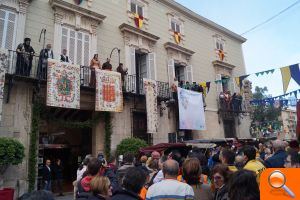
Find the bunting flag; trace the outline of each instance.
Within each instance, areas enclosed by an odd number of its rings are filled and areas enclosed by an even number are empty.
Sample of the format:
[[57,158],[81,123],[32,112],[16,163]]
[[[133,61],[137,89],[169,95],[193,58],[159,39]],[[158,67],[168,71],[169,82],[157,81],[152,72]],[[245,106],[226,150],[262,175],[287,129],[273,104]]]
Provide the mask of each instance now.
[[235,78],[237,85],[240,89],[241,91],[243,87],[243,81],[250,75],[245,75],[243,76],[242,76]]
[[281,71],[283,85],[283,89],[284,93],[285,94],[287,90],[291,79],[291,75],[290,68],[289,66],[285,67],[284,67],[280,69]]
[[98,111],[118,112],[122,112],[123,110],[123,98],[122,85],[121,74],[117,72],[96,69],[96,97],[95,110]]
[[180,33],[175,31],[174,34],[175,41],[178,45],[181,41],[181,34]]
[[75,65],[68,63],[63,63],[52,59],[48,59],[47,82],[47,98],[46,102],[47,106],[50,106],[66,108],[80,109],[80,65]]
[[137,28],[140,28],[138,29],[142,28],[143,24],[143,20],[144,20],[143,16],[140,16],[140,15],[136,13],[134,17],[135,25],[136,23]]
[[206,82],[207,94],[209,93],[210,87],[211,82]]
[[259,75],[264,75],[266,72],[267,76],[269,73],[273,74],[275,70],[276,69],[272,69],[270,70],[264,71],[255,73],[255,74],[258,78]]
[[145,93],[146,100],[147,120],[147,133],[149,133],[154,134],[158,132],[158,117],[157,98],[157,82],[154,80],[144,78],[143,80]]
[[8,50],[4,49],[0,49],[0,122],[2,119],[2,108],[4,96],[5,77],[5,74],[7,70],[8,64]]
[[291,77],[296,81],[299,86],[300,84],[300,75],[299,64],[296,64],[289,66]]

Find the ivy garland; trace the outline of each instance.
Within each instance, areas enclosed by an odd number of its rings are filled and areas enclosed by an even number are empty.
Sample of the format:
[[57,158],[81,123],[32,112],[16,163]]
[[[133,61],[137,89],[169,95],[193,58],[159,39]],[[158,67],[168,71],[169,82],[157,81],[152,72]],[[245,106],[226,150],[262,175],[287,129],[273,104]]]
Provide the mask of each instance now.
[[82,122],[78,121],[72,121],[68,120],[58,119],[51,118],[50,121],[54,122],[60,126],[66,128],[91,128],[99,122],[100,118],[100,114],[98,114],[93,117],[93,118]]
[[40,121],[41,105],[39,101],[40,100],[36,100],[33,105],[32,111],[31,128],[30,138],[29,155],[29,169],[28,174],[29,188],[29,192],[33,191],[35,188],[36,176],[37,156],[37,144],[39,128]]
[[105,112],[104,115],[105,131],[105,136],[104,140],[105,138],[104,145],[104,152],[107,160],[108,159],[110,158],[111,150],[111,141],[112,129],[111,118],[111,114],[109,112]]

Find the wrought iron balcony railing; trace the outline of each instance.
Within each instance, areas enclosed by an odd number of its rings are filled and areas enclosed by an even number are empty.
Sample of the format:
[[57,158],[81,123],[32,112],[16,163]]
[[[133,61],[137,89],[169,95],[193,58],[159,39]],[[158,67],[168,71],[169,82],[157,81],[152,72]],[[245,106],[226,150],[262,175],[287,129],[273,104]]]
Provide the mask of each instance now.
[[[23,55],[14,51],[9,51],[8,60],[8,66],[7,73],[11,75],[27,78],[44,81],[46,81],[47,77],[47,71],[43,68],[42,64],[42,60],[39,59],[39,56],[35,55]],[[123,89],[125,93],[129,93],[137,95],[143,95],[145,94],[144,90],[143,79],[138,77],[135,75],[126,75],[124,78]],[[95,86],[91,84],[91,71],[90,67],[86,66],[81,66],[80,75],[81,87],[94,88]],[[170,88],[169,84],[165,82],[157,81],[158,97],[164,99],[170,99]]]

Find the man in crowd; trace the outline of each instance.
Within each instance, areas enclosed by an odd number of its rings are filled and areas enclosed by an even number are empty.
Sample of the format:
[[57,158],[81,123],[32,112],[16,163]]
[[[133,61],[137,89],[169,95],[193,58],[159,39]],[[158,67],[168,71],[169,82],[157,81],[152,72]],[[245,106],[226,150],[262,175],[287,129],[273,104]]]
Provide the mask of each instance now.
[[134,155],[130,153],[125,153],[123,160],[123,166],[120,167],[117,171],[118,183],[121,184],[122,184],[123,179],[129,168],[134,167]]
[[260,177],[262,173],[266,168],[265,167],[260,161],[256,160],[256,150],[253,146],[247,145],[245,146],[244,146],[242,150],[243,152],[245,165],[244,168],[245,170],[249,170],[255,172],[257,180],[258,184],[259,183]]
[[267,168],[283,168],[284,166],[285,160],[287,156],[286,152],[285,151],[285,143],[281,140],[278,139],[272,142],[272,143],[274,151],[274,155],[265,161],[265,164]]
[[117,68],[117,72],[119,72],[120,73],[122,78],[122,82],[124,83],[125,77],[127,75],[128,69],[124,69],[123,67],[123,63],[120,63],[118,67]]
[[220,153],[220,157],[219,158],[222,164],[226,165],[227,167],[228,165],[229,170],[233,172],[237,171],[238,170],[234,164],[235,160],[235,153],[231,150],[227,149],[223,149]]
[[52,191],[51,190],[51,167],[50,169],[51,161],[48,159],[47,158],[45,165],[43,169],[43,176],[44,186],[44,190]]
[[112,200],[138,200],[140,199],[139,194],[146,182],[146,175],[142,168],[136,167],[130,167],[127,171],[124,177],[122,187],[123,185],[123,189],[119,190],[113,195]]
[[179,170],[179,165],[177,161],[173,160],[170,159],[163,163],[163,169],[164,179],[160,182],[155,184],[150,187],[147,193],[146,199],[148,200],[152,200],[161,199],[159,200],[168,199],[183,199],[187,200],[189,199],[193,200],[194,198],[194,192],[191,186],[188,185],[188,184],[177,181],[177,177]]
[[31,39],[29,38],[25,38],[24,41],[24,43],[19,44],[16,50],[17,54],[16,73],[18,75],[26,76],[30,76],[30,72],[31,72],[33,56],[34,56],[35,52],[31,45],[30,46]]
[[54,56],[53,52],[51,48],[52,48],[51,44],[47,44],[46,49],[41,50],[39,60],[38,73],[38,77],[41,79],[46,79],[47,75],[48,60],[49,58],[53,59],[54,57]]
[[63,51],[61,55],[60,61],[62,62],[66,62],[71,63],[71,61],[67,55],[67,50],[65,49],[63,49]]
[[158,173],[156,175],[153,180],[153,183],[157,183],[163,180],[164,179],[163,170],[163,164],[166,160],[167,162],[167,157],[165,156],[161,156],[159,160],[159,169],[160,169]]
[[110,60],[108,57],[107,60],[104,64],[103,62],[102,69],[103,70],[113,71],[112,70],[112,66],[110,62]]

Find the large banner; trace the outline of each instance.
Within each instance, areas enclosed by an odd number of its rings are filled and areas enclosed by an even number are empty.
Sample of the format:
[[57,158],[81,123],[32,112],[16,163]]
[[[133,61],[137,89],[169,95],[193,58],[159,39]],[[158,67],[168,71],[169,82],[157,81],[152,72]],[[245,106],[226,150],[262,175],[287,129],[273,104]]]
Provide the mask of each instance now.
[[206,130],[205,117],[204,113],[203,100],[202,93],[195,92],[188,90],[183,89],[178,87],[178,93],[179,115],[179,127],[180,129],[191,130]]
[[52,59],[48,59],[47,85],[47,105],[49,106],[67,108],[79,109],[80,107],[80,65],[75,65],[68,63],[63,63]]
[[7,72],[8,62],[8,51],[5,49],[0,49],[0,122],[2,119],[2,110],[4,95],[5,76],[6,70]]
[[120,112],[124,111],[123,110],[123,100],[122,85],[121,74],[117,72],[102,70],[96,70],[96,105],[95,110],[98,111]]
[[158,120],[157,101],[157,85],[156,81],[144,78],[143,80],[145,93],[146,101],[147,119],[147,133],[157,133],[158,131]]

